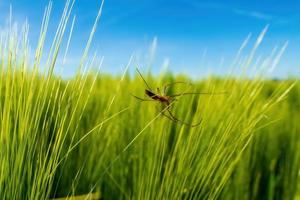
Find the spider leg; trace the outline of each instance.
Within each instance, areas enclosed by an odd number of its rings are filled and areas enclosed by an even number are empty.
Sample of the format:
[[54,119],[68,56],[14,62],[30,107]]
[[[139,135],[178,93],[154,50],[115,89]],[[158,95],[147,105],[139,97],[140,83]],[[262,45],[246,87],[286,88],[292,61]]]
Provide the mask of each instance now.
[[151,87],[150,87],[145,79],[139,70],[137,66],[136,69],[136,70],[143,81],[145,85],[146,85],[148,89],[152,91]]
[[169,114],[173,119],[175,121],[179,123],[183,124],[187,126],[194,127],[199,126],[201,124],[202,120],[199,120],[201,121],[195,124],[192,124],[185,122],[181,120],[180,120],[173,115],[169,109],[168,107],[167,111]]
[[175,102],[179,100],[173,97],[171,98],[170,99],[171,102]]
[[209,92],[186,92],[179,94],[167,95],[170,97],[174,97],[188,95],[220,95],[227,94],[227,92],[221,92],[217,93]]
[[132,94],[131,94],[133,97],[141,101],[156,101],[151,99],[146,99],[136,96]]
[[166,117],[170,120],[176,123],[178,122],[171,117],[166,114],[165,111],[162,111],[161,114]]
[[191,83],[180,81],[176,81],[178,82],[169,83],[165,85],[164,84],[163,91],[166,96],[167,89],[172,86],[178,84],[190,84],[191,86]]
[[[172,115],[170,116],[165,113],[166,112],[161,112],[163,116],[167,117],[168,119],[176,123],[181,123],[182,124],[193,127],[194,126],[191,126],[191,125],[179,120],[179,119],[173,117],[175,116]],[[170,112],[169,113],[170,115]]]

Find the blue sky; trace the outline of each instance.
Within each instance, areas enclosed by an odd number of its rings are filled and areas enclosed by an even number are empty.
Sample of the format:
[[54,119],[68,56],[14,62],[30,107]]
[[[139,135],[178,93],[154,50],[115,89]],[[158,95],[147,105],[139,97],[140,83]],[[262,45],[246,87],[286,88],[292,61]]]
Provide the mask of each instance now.
[[[130,56],[134,53],[136,62],[144,67],[151,64],[153,71],[159,71],[163,63],[169,63],[169,70],[178,73],[187,73],[195,77],[200,77],[210,72],[217,74],[224,74],[228,68],[239,48],[249,33],[252,34],[249,47],[253,46],[255,39],[266,25],[269,25],[269,29],[257,55],[268,56],[275,46],[281,47],[288,40],[289,46],[274,73],[276,77],[300,76],[300,64],[299,60],[300,52],[300,2],[289,0],[284,1],[268,0],[263,1],[257,0],[246,1],[236,0],[219,1],[173,0],[105,0],[103,12],[94,40],[92,50],[97,50],[99,54],[104,56],[104,70],[110,72],[120,72],[128,62]],[[77,0],[73,12],[76,16],[76,22],[69,57],[70,61],[66,73],[72,74],[77,57],[81,54],[101,2],[100,0]],[[30,41],[35,44],[45,7],[49,0],[0,0],[0,24],[3,28],[9,12],[9,5],[12,5],[14,20],[22,23],[26,17],[30,25]],[[61,14],[65,0],[53,0],[53,7],[50,30],[54,30]],[[154,38],[157,38],[155,55],[150,54],[149,49]]]

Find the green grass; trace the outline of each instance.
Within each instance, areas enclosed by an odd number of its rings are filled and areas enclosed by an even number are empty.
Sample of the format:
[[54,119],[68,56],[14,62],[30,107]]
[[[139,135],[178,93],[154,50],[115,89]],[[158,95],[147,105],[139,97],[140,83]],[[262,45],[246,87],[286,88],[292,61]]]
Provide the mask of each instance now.
[[[296,197],[299,179],[300,159],[299,117],[300,97],[300,85],[293,80],[277,81],[264,80],[261,76],[248,80],[245,75],[219,78],[209,77],[203,80],[193,81],[184,75],[175,76],[167,72],[155,77],[145,72],[145,77],[152,88],[176,81],[193,82],[191,88],[183,84],[170,87],[169,93],[179,93],[183,91],[204,91],[209,92],[228,91],[226,95],[181,96],[172,106],[172,111],[178,118],[188,122],[202,121],[201,125],[193,128],[174,123],[162,115],[160,104],[156,102],[140,102],[129,94],[144,96],[145,85],[139,77],[132,77],[125,71],[123,76],[105,75],[88,69],[102,63],[87,59],[88,51],[97,23],[97,19],[78,67],[78,73],[74,78],[66,80],[53,73],[60,65],[58,57],[65,54],[61,49],[62,41],[70,36],[64,35],[73,4],[68,1],[50,52],[43,52],[51,4],[46,11],[33,65],[29,58],[28,26],[24,25],[21,36],[12,28],[2,39],[0,45],[0,67],[1,71],[0,92],[0,199],[44,199],[99,192],[104,199],[292,199]],[[44,55],[48,60],[45,65],[40,64]],[[252,60],[248,60],[243,67],[251,67]]]
[[[215,90],[226,89],[231,91],[229,95],[215,97],[211,96],[205,97],[181,98],[173,110],[179,118],[188,121],[197,121],[202,118],[202,125],[195,128],[190,128],[176,124],[161,116],[152,121],[159,113],[159,109],[155,109],[155,102],[140,103],[129,95],[129,92],[142,93],[145,86],[138,79],[123,81],[120,91],[116,92],[118,83],[117,79],[101,78],[97,82],[97,89],[87,105],[87,112],[83,116],[84,124],[95,123],[103,118],[102,116],[114,95],[117,94],[110,115],[129,106],[129,110],[108,123],[97,133],[93,134],[76,149],[70,156],[66,166],[62,166],[60,174],[69,174],[68,183],[63,183],[57,188],[72,188],[72,182],[78,171],[83,175],[78,179],[78,193],[86,193],[99,180],[98,191],[102,192],[105,198],[124,198],[149,199],[204,198],[213,199],[220,197],[231,199],[260,199],[269,198],[290,199],[295,195],[297,184],[297,175],[299,167],[299,141],[297,120],[299,117],[291,95],[277,103],[278,97],[270,97],[278,92],[276,88],[289,87],[292,83],[284,82],[275,84],[267,81],[207,80],[200,82],[195,85],[200,91],[209,91],[212,86]],[[139,136],[129,148],[126,147],[137,135]],[[298,84],[289,95],[295,94],[299,88]],[[258,90],[253,97],[250,91]],[[110,83],[110,90],[104,89]],[[88,127],[81,132],[87,132]],[[85,169],[81,169],[84,162]]]

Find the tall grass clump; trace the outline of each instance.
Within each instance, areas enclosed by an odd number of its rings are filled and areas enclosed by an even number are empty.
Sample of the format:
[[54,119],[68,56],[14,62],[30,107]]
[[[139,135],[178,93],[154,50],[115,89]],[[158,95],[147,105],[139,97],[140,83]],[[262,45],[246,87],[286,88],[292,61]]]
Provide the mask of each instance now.
[[[299,94],[299,82],[292,89],[284,101],[280,102],[267,113],[269,117],[273,116],[274,121],[267,126],[261,125],[255,132],[254,137],[237,166],[223,194],[228,199],[294,199],[297,194],[297,185],[299,185],[300,153],[300,134],[299,136],[300,127],[298,122],[300,117],[297,109],[300,103]],[[264,99],[268,98],[275,88],[279,86],[279,81],[266,81],[266,86],[260,97]],[[281,84],[290,85],[293,81],[282,81]]]
[[[82,173],[86,175],[80,178],[80,184],[86,185],[96,183],[99,176],[94,174],[105,175],[102,179],[101,190],[106,198],[159,199],[195,198],[214,199],[219,196],[253,137],[258,124],[265,119],[270,108],[281,100],[284,89],[275,90],[273,97],[263,100],[259,98],[265,81],[255,80],[231,80],[221,81],[207,80],[195,85],[197,90],[211,91],[230,90],[229,94],[225,96],[193,98],[181,98],[174,110],[176,116],[187,121],[197,121],[202,118],[202,125],[195,128],[190,128],[173,123],[161,116],[156,118],[159,112],[153,103],[139,103],[128,94],[121,92],[129,90],[135,93],[143,92],[144,87],[141,82],[135,79],[118,92],[119,99],[117,99],[112,109],[117,109],[120,105],[124,106],[129,104],[131,109],[125,114],[121,116],[117,123],[108,124],[101,134],[96,134],[78,148],[83,148],[89,152],[87,159],[87,168]],[[98,113],[96,104],[90,104],[94,112]],[[111,166],[110,162],[115,158],[119,158]],[[107,157],[101,162],[96,158]],[[78,157],[74,158],[69,162],[78,161]],[[105,148],[97,154],[97,150]],[[103,90],[98,91],[104,96]],[[138,136],[135,142],[130,142]],[[106,104],[97,101],[97,104]],[[94,150],[91,144],[96,145]],[[102,85],[105,85],[103,80]]]
[[87,83],[87,76],[81,73],[89,67],[86,63],[89,46],[101,12],[100,10],[79,66],[80,71],[77,77],[68,82],[57,76],[53,75],[58,62],[58,58],[63,53],[61,49],[74,1],[67,1],[51,46],[49,52],[44,52],[52,4],[50,3],[46,9],[42,23],[40,35],[33,60],[31,58],[29,40],[28,41],[29,26],[25,23],[20,32],[17,26],[12,26],[12,18],[10,22],[9,30],[1,34],[0,51],[0,67],[1,71],[0,88],[0,164],[0,199],[48,199],[52,190],[54,178],[58,167],[77,144],[75,138],[78,132],[77,125],[81,118],[84,108],[90,92],[83,97],[83,90],[91,91],[95,82]]
[[[66,38],[68,48],[74,23],[71,24],[70,34],[65,36],[74,1],[67,2],[49,52],[44,52],[47,29],[50,17],[51,3],[46,9],[41,29],[40,38],[32,61],[29,47],[28,34],[29,29],[26,23],[19,36],[17,27],[10,26],[10,30],[1,37],[0,50],[1,71],[0,90],[0,199],[44,199],[96,193],[105,199],[291,199],[295,197],[299,175],[299,126],[297,122],[299,115],[295,108],[299,103],[299,85],[295,85],[294,81],[267,81],[263,76],[247,77],[248,69],[254,66],[254,56],[266,30],[259,36],[249,56],[244,59],[237,58],[233,65],[244,70],[240,75],[219,78],[211,77],[201,80],[192,80],[186,76],[167,73],[156,76],[144,73],[147,82],[154,88],[178,81],[192,83],[171,86],[168,93],[195,92],[227,92],[223,95],[179,96],[177,101],[170,106],[175,116],[187,122],[202,122],[199,126],[193,128],[171,121],[162,115],[160,105],[156,102],[140,102],[129,94],[144,95],[145,85],[138,75],[133,77],[127,72],[132,62],[126,66],[122,76],[114,76],[87,72],[89,68],[99,65],[94,58],[87,62],[88,51],[101,13],[102,5],[78,67],[78,75],[68,80],[54,73],[57,65],[64,65],[58,61],[67,52],[62,52],[62,44]],[[45,57],[47,62],[42,62]]]

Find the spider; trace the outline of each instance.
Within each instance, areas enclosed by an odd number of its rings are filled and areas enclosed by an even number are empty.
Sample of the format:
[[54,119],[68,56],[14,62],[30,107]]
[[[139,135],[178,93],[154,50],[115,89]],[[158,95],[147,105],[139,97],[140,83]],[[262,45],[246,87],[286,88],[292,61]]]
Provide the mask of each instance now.
[[185,83],[183,84],[188,84],[185,82],[175,82],[164,85],[163,89],[163,93],[161,93],[160,88],[157,88],[157,92],[155,93],[148,84],[137,67],[136,70],[141,78],[145,84],[147,88],[146,90],[145,88],[145,93],[149,99],[145,99],[132,94],[132,96],[141,101],[156,101],[160,103],[161,103],[163,110],[162,108],[161,114],[166,117],[172,121],[176,123],[178,123],[191,127],[195,127],[200,125],[202,121],[201,119],[198,123],[193,124],[185,122],[185,121],[179,119],[173,115],[170,109],[171,103],[178,100],[176,97],[178,97],[186,95],[192,95],[199,94],[197,95],[217,94],[225,94],[225,92],[220,93],[216,93],[196,92],[184,92],[179,94],[175,94],[167,95],[167,89],[173,85]]

